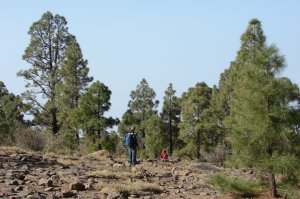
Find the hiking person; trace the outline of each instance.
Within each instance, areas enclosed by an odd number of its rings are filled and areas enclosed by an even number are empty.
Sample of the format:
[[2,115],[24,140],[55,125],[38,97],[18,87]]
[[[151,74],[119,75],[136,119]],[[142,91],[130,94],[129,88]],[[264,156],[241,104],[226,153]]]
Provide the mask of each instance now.
[[162,161],[167,161],[168,157],[166,149],[162,149],[161,156]]
[[136,158],[137,152],[137,145],[138,147],[137,137],[135,131],[135,127],[131,127],[131,129],[129,133],[125,136],[125,145],[128,149],[129,154],[128,161],[130,165],[130,166],[134,166],[137,162]]

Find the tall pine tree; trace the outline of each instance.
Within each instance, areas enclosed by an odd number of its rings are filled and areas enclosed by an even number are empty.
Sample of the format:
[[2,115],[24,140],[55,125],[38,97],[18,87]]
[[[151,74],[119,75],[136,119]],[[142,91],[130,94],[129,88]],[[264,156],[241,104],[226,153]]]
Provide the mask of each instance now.
[[208,109],[210,105],[212,90],[206,83],[202,82],[203,83],[197,83],[196,86],[188,89],[189,92],[183,93],[182,100],[182,120],[180,124],[180,138],[183,139],[186,144],[185,148],[181,152],[191,157],[196,157],[198,160],[200,157],[200,150],[201,144],[204,144],[206,140],[205,138],[208,131],[205,124],[205,120]]
[[87,137],[94,144],[99,143],[102,135],[105,135],[107,128],[110,128],[117,124],[118,124],[118,120],[111,117],[107,118],[104,114],[109,110],[111,105],[110,100],[111,92],[108,87],[101,82],[97,81],[92,84],[85,94],[83,94],[80,100],[78,108],[72,113],[72,123],[77,127],[82,129],[84,133],[83,135]]
[[242,37],[242,46],[235,63],[239,66],[238,77],[240,78],[234,80],[235,86],[231,93],[230,110],[229,116],[225,118],[225,123],[230,131],[227,137],[232,147],[233,161],[243,165],[250,165],[255,167],[268,175],[270,191],[273,197],[278,197],[275,174],[282,174],[289,177],[295,171],[299,169],[299,158],[295,146],[299,145],[299,134],[292,127],[294,122],[293,115],[294,112],[299,112],[299,108],[292,105],[298,101],[300,96],[298,87],[292,83],[289,79],[278,77],[285,65],[283,56],[280,56],[276,47],[264,44],[266,38],[261,36],[262,32],[259,20],[252,20],[246,32]]
[[74,36],[65,52],[65,53],[61,69],[60,74],[62,80],[59,84],[57,90],[59,94],[59,107],[60,105],[59,121],[61,126],[61,130],[67,133],[71,133],[77,142],[79,141],[79,129],[74,129],[71,123],[72,118],[70,113],[79,105],[79,100],[82,94],[86,92],[88,85],[94,78],[88,76],[89,70],[87,66],[88,62],[84,59],[79,45]]
[[[30,113],[35,117],[34,121],[39,125],[47,126],[51,130],[53,134],[57,134],[60,128],[58,120],[58,113],[59,111],[57,101],[58,98],[56,89],[60,79],[59,71],[62,64],[65,51],[68,45],[69,36],[66,19],[64,17],[57,15],[54,16],[51,12],[47,12],[42,15],[41,19],[33,23],[28,33],[31,38],[29,46],[26,49],[23,58],[26,61],[31,65],[31,68],[27,70],[21,70],[17,75],[24,78],[28,82],[26,86],[29,89],[23,95],[23,96],[27,103],[31,106]],[[41,102],[41,98],[44,98],[45,103]]]
[[165,93],[161,116],[163,120],[165,123],[165,132],[168,132],[167,141],[168,139],[169,149],[169,154],[172,155],[174,147],[174,143],[176,143],[179,131],[179,127],[178,127],[180,120],[180,115],[181,111],[180,104],[180,100],[179,98],[175,96],[176,91],[173,88],[171,82]]
[[211,118],[214,122],[218,129],[219,134],[224,137],[228,131],[228,127],[226,127],[224,123],[224,119],[229,115],[231,107],[230,106],[232,99],[232,93],[237,85],[236,81],[240,78],[240,74],[248,60],[254,57],[257,50],[265,46],[266,37],[263,32],[260,21],[256,19],[252,19],[249,23],[247,28],[245,32],[241,37],[241,45],[240,49],[237,53],[236,59],[230,63],[230,67],[223,72],[220,76],[219,84],[217,89],[212,97],[212,106],[213,118]]
[[[161,118],[157,117],[157,113],[156,109],[159,102],[155,100],[156,94],[154,90],[150,87],[146,79],[142,79],[140,83],[137,85],[136,89],[132,91],[130,95],[131,99],[128,104],[128,109],[123,115],[121,123],[118,128],[119,133],[124,136],[129,130],[131,126],[135,126],[137,132],[138,138],[138,142],[141,149],[142,149],[140,154],[144,155],[148,154],[149,155],[157,154],[150,150],[146,150],[151,148],[152,148],[151,143],[149,140],[153,139],[153,136],[159,134],[156,138],[158,140],[164,139],[164,137],[161,133],[161,128],[156,126],[150,126],[152,125],[161,124]],[[153,130],[155,129],[159,129],[159,132],[155,130],[155,133]],[[162,143],[164,142],[158,141],[156,143]],[[151,130],[149,133],[147,130]]]
[[147,79],[142,79],[142,80],[138,86],[137,86],[136,90],[132,91],[130,95],[131,99],[128,104],[128,110],[124,114],[122,118],[122,121],[119,127],[119,132],[124,133],[133,125],[137,127],[137,130],[141,131],[144,135],[144,127],[142,124],[142,122],[148,119],[151,115],[156,114],[156,109],[158,105],[159,101],[155,100],[156,95],[155,91],[151,88],[146,80]]

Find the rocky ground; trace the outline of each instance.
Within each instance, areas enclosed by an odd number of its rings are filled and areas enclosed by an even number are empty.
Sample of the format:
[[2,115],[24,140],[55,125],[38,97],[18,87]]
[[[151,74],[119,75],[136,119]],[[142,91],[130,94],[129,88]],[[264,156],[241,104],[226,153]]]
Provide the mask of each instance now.
[[[241,198],[232,194],[226,195],[222,195],[212,186],[208,182],[209,176],[214,173],[219,172],[234,176],[255,179],[255,176],[251,170],[245,170],[225,169],[221,167],[217,167],[207,163],[184,161],[178,159],[167,162],[162,162],[159,160],[141,160],[140,163],[133,167],[127,165],[126,159],[116,159],[110,156],[104,151],[99,151],[84,157],[59,156],[52,154],[36,154],[19,151],[12,151],[0,150],[0,198],[90,198],[109,198],[113,199],[140,198],[148,199],[163,198],[171,199],[182,198],[189,198],[194,199],[199,198],[208,199],[231,198]],[[267,194],[258,196],[258,198],[268,198]]]

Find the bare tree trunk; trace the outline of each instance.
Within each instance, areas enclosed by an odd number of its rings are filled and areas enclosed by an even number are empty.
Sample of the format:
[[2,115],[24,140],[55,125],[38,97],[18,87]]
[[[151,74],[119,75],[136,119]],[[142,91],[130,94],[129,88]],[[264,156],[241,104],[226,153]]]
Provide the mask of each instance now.
[[273,198],[277,198],[278,196],[277,191],[277,187],[275,179],[275,176],[272,170],[273,169],[269,169],[268,174],[269,185],[270,193]]

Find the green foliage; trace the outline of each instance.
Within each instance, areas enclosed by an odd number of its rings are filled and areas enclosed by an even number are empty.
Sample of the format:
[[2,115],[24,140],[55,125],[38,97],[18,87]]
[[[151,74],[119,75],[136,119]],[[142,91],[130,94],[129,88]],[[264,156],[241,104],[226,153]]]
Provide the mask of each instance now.
[[145,144],[146,154],[155,158],[157,158],[160,156],[161,150],[167,146],[166,139],[166,135],[163,134],[163,122],[160,117],[159,117],[155,114],[154,114],[146,120],[144,121],[145,131],[146,132],[145,139]]
[[[283,158],[293,164],[294,160],[287,157],[295,153],[292,147],[296,145],[293,138],[294,133],[288,118],[291,118],[290,111],[292,108],[289,104],[293,102],[296,98],[291,96],[297,96],[298,88],[285,78],[275,78],[272,72],[277,70],[276,66],[282,66],[282,62],[278,60],[270,60],[274,57],[278,57],[272,47],[264,50],[269,52],[262,51],[261,56],[258,56],[245,72],[239,87],[235,90],[234,94],[235,100],[232,105],[231,117],[228,117],[228,123],[233,130],[228,138],[234,148],[243,156],[248,159],[261,169],[266,170],[271,167],[273,171],[281,170],[288,165],[282,166],[277,165],[280,163],[288,163],[280,160]],[[269,62],[279,64],[274,66],[275,69],[267,69],[262,67],[267,66],[263,63],[264,59],[269,59]],[[271,72],[265,73],[266,70]],[[276,170],[276,167],[281,168]]]
[[136,113],[141,120],[145,119],[146,117],[152,114],[153,110],[157,107],[159,102],[154,100],[154,99],[156,95],[153,89],[149,87],[148,82],[144,79],[142,79],[142,80],[138,86],[137,86],[136,90],[132,91],[130,95],[131,99],[129,102],[129,105],[128,105],[131,110]]
[[109,134],[107,134],[102,138],[100,142],[102,149],[107,150],[109,153],[114,154],[116,153],[116,149],[118,144],[120,140],[116,132],[115,133],[114,131]]
[[99,150],[99,146],[101,145],[100,142],[97,142],[93,143],[89,143],[87,147],[87,153],[91,153],[96,151]]
[[200,157],[200,148],[201,144],[205,144],[207,140],[207,136],[210,131],[207,127],[205,122],[206,114],[208,113],[208,109],[210,105],[210,102],[212,91],[213,90],[204,83],[197,83],[195,87],[189,88],[188,92],[183,94],[182,99],[182,120],[180,124],[180,138],[186,143],[186,147],[182,150],[191,155],[199,159]]
[[108,134],[103,135],[101,139],[97,139],[97,141],[95,142],[91,142],[89,141],[87,148],[87,153],[91,153],[96,151],[99,150],[104,150],[108,151],[110,154],[114,154],[116,153],[116,149],[119,142],[119,138],[117,134],[114,132],[109,133],[111,134],[106,133]]
[[[224,121],[225,116],[229,114],[229,107],[227,107],[226,101],[223,99],[224,95],[223,95],[225,91],[217,88],[215,85],[212,89],[212,93],[210,102],[210,106],[206,112],[205,118],[203,118],[206,127],[209,132],[207,134],[207,139],[205,147],[206,151],[214,151],[217,146],[221,144],[221,145],[225,146],[224,150],[228,150],[228,148],[224,141],[226,132],[223,121]],[[223,93],[220,92],[222,91]]]
[[131,126],[135,126],[138,136],[138,140],[140,148],[140,153],[145,146],[145,141],[144,139],[147,134],[146,127],[148,125],[146,121],[151,117],[157,114],[156,108],[158,104],[158,101],[154,99],[156,95],[153,89],[150,87],[145,79],[143,79],[137,87],[136,90],[132,91],[130,95],[131,99],[128,104],[128,109],[122,117],[122,121],[118,128],[118,131],[122,138],[129,131]]
[[241,196],[246,197],[250,197],[261,192],[264,188],[260,182],[250,181],[242,179],[233,179],[224,175],[220,174],[214,174],[211,178],[209,182],[211,184],[214,186],[223,193],[234,193]]
[[[59,93],[58,102],[60,111],[58,114],[58,119],[61,127],[60,130],[63,133],[69,134],[71,130],[74,134],[72,138],[73,141],[78,143],[79,137],[79,129],[74,130],[71,117],[74,115],[70,113],[78,107],[80,98],[81,96],[87,89],[88,84],[94,79],[88,76],[89,69],[87,66],[87,60],[84,60],[80,47],[75,38],[76,37],[72,37],[70,44],[66,50],[60,72],[61,80],[57,87],[57,92]],[[72,144],[75,145],[75,143]]]
[[170,155],[172,155],[174,146],[176,148],[180,147],[178,145],[179,125],[180,120],[181,108],[180,103],[181,103],[179,98],[175,96],[176,91],[173,88],[172,84],[171,83],[165,92],[164,100],[161,115],[162,120],[163,118],[164,124],[163,132],[168,132],[167,138],[166,141],[168,142]]
[[[53,16],[51,12],[47,12],[42,15],[41,19],[33,23],[28,33],[30,36],[30,43],[24,52],[23,59],[31,65],[31,68],[27,70],[20,70],[17,75],[23,77],[27,82],[26,86],[28,89],[23,95],[24,100],[25,100],[30,108],[28,112],[35,117],[38,125],[49,127],[53,134],[57,134],[60,129],[57,118],[58,109],[56,88],[61,78],[60,77],[59,72],[63,59],[65,51],[68,45],[68,41],[70,37],[67,26],[67,22],[64,17],[57,15]],[[45,99],[46,105],[38,101],[42,97]]]
[[23,119],[23,115],[24,105],[22,102],[20,97],[8,92],[4,83],[0,81],[0,135],[1,139],[0,140],[0,144],[8,144],[14,141],[16,129],[20,128],[25,127],[25,122]]
[[[242,42],[242,46],[236,62],[239,63],[238,79],[235,79],[235,87],[231,94],[230,109],[230,114],[225,118],[225,122],[226,127],[229,131],[227,138],[231,145],[233,157],[232,161],[238,160],[240,164],[254,166],[264,172],[271,176],[269,184],[272,196],[276,196],[276,184],[274,174],[290,175],[291,170],[298,169],[299,161],[298,151],[296,146],[299,145],[299,135],[294,128],[300,121],[295,121],[293,113],[299,111],[299,105],[295,106],[290,105],[299,103],[300,95],[298,87],[286,78],[278,78],[279,72],[283,69],[285,65],[283,56],[279,55],[278,50],[274,45],[268,46],[261,43],[265,40],[256,34],[261,33],[260,27],[260,23],[251,21],[249,25],[252,32],[247,30],[245,34],[255,34],[252,36],[245,36],[241,38],[253,38],[255,41]],[[243,54],[244,51],[248,53]]]
[[255,56],[257,50],[261,48],[265,45],[266,38],[263,32],[260,21],[256,19],[252,19],[243,35],[241,37],[241,46],[239,51],[238,51],[236,59],[230,63],[230,67],[223,72],[220,77],[218,88],[214,88],[212,96],[211,104],[208,119],[208,123],[213,131],[215,135],[213,140],[217,142],[223,142],[226,135],[230,130],[229,126],[225,124],[225,120],[230,113],[232,100],[234,100],[233,96],[233,92],[239,84],[237,81],[239,80],[241,75],[241,71],[245,67],[247,62]]
[[[141,122],[140,121],[136,116],[136,114],[129,109],[123,114],[121,122],[119,126],[118,127],[118,131],[123,138],[128,131],[129,131],[131,126],[134,126],[139,127]],[[138,132],[140,129],[142,128],[138,128]]]
[[0,81],[0,98],[1,98],[9,93],[4,83],[5,82]]
[[74,112],[72,117],[74,126],[82,128],[84,132],[84,136],[86,136],[93,141],[95,145],[96,139],[101,139],[101,134],[104,134],[107,128],[112,126],[118,123],[118,119],[107,118],[103,115],[110,109],[111,104],[110,103],[110,98],[111,92],[108,87],[98,81],[93,83],[86,93],[82,95],[78,108]]
[[73,132],[70,132],[63,134],[63,143],[62,141],[63,147],[64,147],[70,150],[74,150],[75,148],[75,139],[74,134]]
[[292,199],[296,199],[300,198],[299,185],[298,178],[297,180],[293,179],[287,179],[278,184],[278,191],[281,197]]

